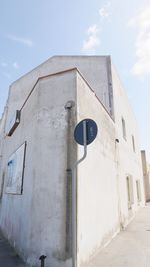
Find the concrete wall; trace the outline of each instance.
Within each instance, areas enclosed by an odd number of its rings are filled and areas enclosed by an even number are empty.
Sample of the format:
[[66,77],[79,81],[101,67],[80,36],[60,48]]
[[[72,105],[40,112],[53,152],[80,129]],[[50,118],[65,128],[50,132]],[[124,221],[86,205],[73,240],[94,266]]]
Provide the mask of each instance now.
[[54,56],[25,75],[13,83],[10,87],[8,103],[9,108],[8,113],[8,117],[14,112],[14,108],[20,109],[31,90],[38,78],[43,76],[48,75],[68,69],[73,68],[78,68],[81,73],[82,73],[84,77],[89,83],[109,112],[113,115],[113,106],[112,93],[111,80],[111,76],[109,76],[110,57],[104,56]]
[[[84,161],[78,168],[78,260],[79,266],[88,266],[88,262],[92,262],[95,257],[100,253],[101,248],[105,245],[123,228],[127,225],[134,216],[139,207],[145,204],[143,185],[143,181],[137,124],[132,111],[128,100],[124,92],[121,84],[113,66],[111,67],[112,73],[115,119],[115,123],[99,102],[94,94],[80,76],[78,76],[77,97],[78,108],[77,113],[77,117],[78,121],[85,118],[92,118],[97,122],[99,131],[96,139],[88,148],[88,153],[87,157]],[[132,176],[133,182],[133,202],[130,211],[128,207],[128,197],[126,179],[127,176]],[[122,116],[125,120],[126,124],[126,140],[124,140],[122,130]],[[137,192],[136,181],[140,181],[141,195],[140,202],[137,197]],[[78,146],[78,158],[80,158],[83,152],[82,146]],[[135,147],[135,151],[133,150],[132,137],[134,135]],[[119,143],[115,141],[118,139]]]
[[66,223],[66,180],[67,158],[67,111],[65,108],[66,103],[71,100],[75,102],[76,72],[69,72],[69,73],[43,79],[37,85],[21,112],[21,123],[11,137],[7,137],[5,143],[3,168],[6,169],[8,157],[26,140],[27,144],[23,191],[23,195],[13,195],[5,194],[5,189],[7,181],[6,173],[0,212],[0,224],[3,232],[10,242],[29,264],[39,266],[39,256],[42,254],[47,255],[46,266],[70,266],[70,260],[65,261]]
[[[98,126],[98,135],[94,142],[88,146],[88,153],[86,159],[78,166],[78,262],[79,266],[88,266],[88,263],[112,237],[115,234],[119,231],[118,203],[117,186],[115,162],[115,156],[116,152],[115,145],[115,124],[88,86],[79,75],[78,77],[77,96],[78,108],[77,117],[79,121],[86,118],[90,118],[95,120]],[[78,158],[82,157],[83,150],[82,146],[78,146]]]
[[[145,203],[144,188],[143,184],[142,165],[141,161],[140,148],[139,144],[140,144],[138,133],[137,123],[129,101],[117,74],[117,72],[112,64],[112,81],[113,85],[114,105],[114,112],[115,120],[116,136],[119,140],[119,143],[116,144],[117,152],[117,168],[118,176],[117,174],[118,179],[119,199],[120,199],[119,204],[121,226],[124,227],[134,215],[136,210],[137,210],[139,205],[143,206]],[[132,176],[133,182],[133,204],[130,210],[128,210],[127,199],[127,192],[126,177],[128,176]],[[136,180],[140,180],[141,194],[141,201],[139,204],[137,198]],[[122,118],[124,118],[126,126],[126,140],[123,136],[122,123]],[[135,152],[133,148],[132,140],[132,136],[134,136]]]

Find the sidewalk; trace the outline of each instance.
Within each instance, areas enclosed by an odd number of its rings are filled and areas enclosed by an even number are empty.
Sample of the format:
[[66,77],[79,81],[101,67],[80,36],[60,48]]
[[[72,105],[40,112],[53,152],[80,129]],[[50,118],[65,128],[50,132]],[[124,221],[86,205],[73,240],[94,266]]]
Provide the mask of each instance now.
[[[106,248],[102,249],[100,254],[93,260],[91,265],[88,265],[88,267],[150,267],[150,205],[145,206],[147,207],[141,209],[137,214],[135,218],[127,228],[123,231],[118,234]],[[0,233],[0,267],[27,267],[21,260]]]
[[3,237],[0,232],[0,267],[27,267],[22,261],[16,253],[11,247],[8,243]]
[[137,214],[135,218],[125,230],[118,234],[106,248],[102,249],[101,253],[98,255],[89,267],[150,267],[150,205],[145,206],[147,207],[141,209]]

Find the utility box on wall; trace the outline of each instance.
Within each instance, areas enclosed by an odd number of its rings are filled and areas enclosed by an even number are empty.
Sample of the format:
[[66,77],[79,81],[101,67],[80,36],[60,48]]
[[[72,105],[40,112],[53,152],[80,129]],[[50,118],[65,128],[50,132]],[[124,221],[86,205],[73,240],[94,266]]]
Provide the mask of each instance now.
[[21,114],[19,110],[16,110],[12,117],[11,118],[9,122],[7,127],[6,132],[8,136],[11,136],[19,124],[20,122],[20,114]]

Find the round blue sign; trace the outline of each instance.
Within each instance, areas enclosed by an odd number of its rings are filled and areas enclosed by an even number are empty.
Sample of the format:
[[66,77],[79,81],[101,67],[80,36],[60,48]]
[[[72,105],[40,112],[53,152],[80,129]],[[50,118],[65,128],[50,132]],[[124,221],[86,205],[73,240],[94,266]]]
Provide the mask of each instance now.
[[83,123],[85,120],[86,124],[86,144],[88,145],[93,142],[97,135],[98,130],[97,125],[95,121],[91,119],[85,119],[83,120],[77,124],[76,128],[75,126],[74,137],[76,142],[81,145],[84,145],[83,130]]

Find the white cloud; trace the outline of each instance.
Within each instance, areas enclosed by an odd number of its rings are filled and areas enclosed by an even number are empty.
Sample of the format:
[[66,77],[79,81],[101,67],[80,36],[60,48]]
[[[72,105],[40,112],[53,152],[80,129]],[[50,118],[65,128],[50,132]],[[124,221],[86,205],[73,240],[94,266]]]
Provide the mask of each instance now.
[[28,47],[32,47],[33,45],[33,41],[31,39],[23,37],[19,37],[14,35],[10,35],[10,34],[6,36],[7,38],[15,42],[21,43],[22,44]]
[[88,53],[86,52],[91,53],[95,53],[96,48],[100,45],[99,31],[100,31],[97,25],[95,24],[91,26],[90,26],[87,31],[88,38],[85,40],[84,40],[83,44],[82,51]]
[[14,61],[13,66],[16,70],[17,68],[18,70],[19,66],[17,62],[15,62]]
[[109,17],[110,15],[110,9],[111,3],[109,2],[107,2],[103,7],[99,9],[99,14],[102,19],[105,19]]
[[95,24],[91,26],[90,26],[87,31],[87,32],[90,36],[90,34],[96,35],[99,31],[99,30],[96,24]]
[[100,22],[101,27],[98,26],[98,23],[90,26],[87,30],[87,33],[88,37],[83,41],[82,50],[82,51],[86,53],[95,54],[97,46],[98,48],[100,44],[100,32],[104,26],[104,24],[106,20],[110,15],[111,2],[106,2],[106,4],[102,7],[99,10],[99,14],[101,19]]
[[149,5],[139,13],[136,17],[131,19],[128,24],[128,26],[136,29],[137,31],[137,35],[135,45],[135,51],[136,61],[131,70],[131,72],[133,75],[142,76],[149,76],[150,74],[150,5]]

